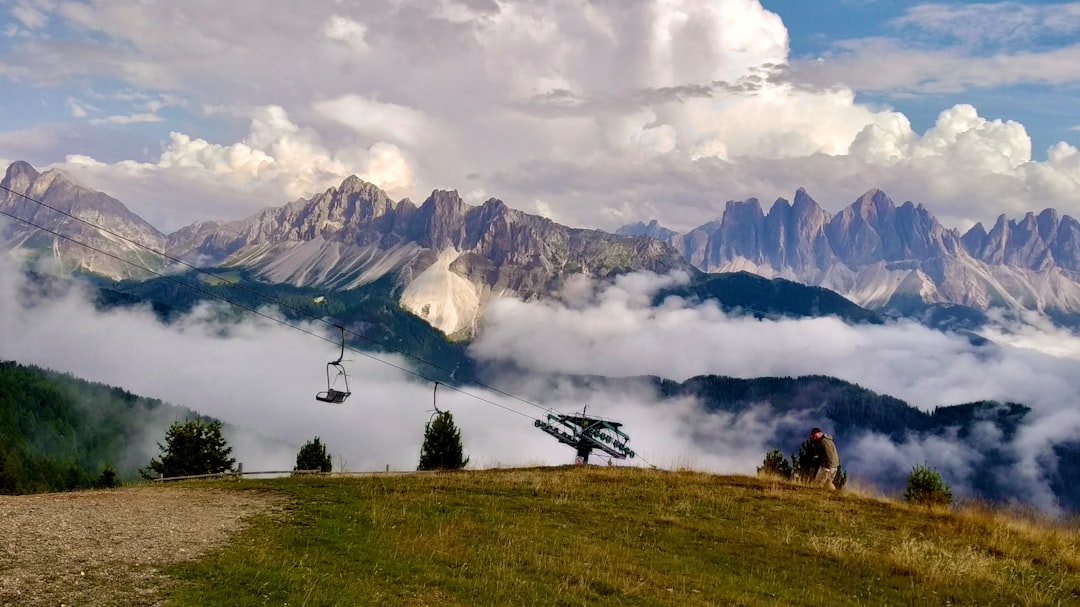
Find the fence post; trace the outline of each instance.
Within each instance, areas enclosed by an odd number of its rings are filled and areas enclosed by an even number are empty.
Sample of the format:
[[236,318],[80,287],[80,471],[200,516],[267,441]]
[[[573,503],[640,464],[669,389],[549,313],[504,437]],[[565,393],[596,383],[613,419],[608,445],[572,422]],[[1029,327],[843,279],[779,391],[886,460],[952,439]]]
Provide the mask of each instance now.
[[386,464],[385,468],[385,472],[389,473],[389,464]]
[[239,462],[237,466],[236,476],[238,479],[243,477],[243,463]]

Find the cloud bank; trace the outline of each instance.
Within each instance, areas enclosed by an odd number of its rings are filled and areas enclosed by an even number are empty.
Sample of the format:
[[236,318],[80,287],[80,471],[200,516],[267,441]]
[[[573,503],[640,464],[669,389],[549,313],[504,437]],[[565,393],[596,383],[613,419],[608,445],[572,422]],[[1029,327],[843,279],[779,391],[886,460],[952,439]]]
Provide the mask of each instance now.
[[[787,25],[757,0],[688,0],[640,2],[401,3],[388,1],[318,5],[300,14],[255,1],[118,5],[109,2],[16,4],[0,76],[34,90],[63,92],[53,118],[0,134],[0,156],[65,167],[87,184],[117,197],[167,232],[197,219],[234,219],[338,184],[348,174],[358,174],[398,197],[424,198],[432,188],[458,188],[474,203],[491,196],[570,225],[613,229],[621,224],[655,217],[674,229],[688,229],[718,216],[726,199],[777,198],[803,187],[834,212],[874,186],[899,199],[923,202],[948,225],[964,226],[1051,205],[1066,213],[1079,214],[1080,152],[1065,141],[1036,151],[1025,127],[1015,120],[984,116],[971,104],[949,104],[930,128],[915,130],[907,116],[883,105],[860,101],[860,93],[919,94],[918,86],[971,89],[1027,83],[1076,84],[1076,45],[1063,40],[1075,30],[1075,5],[1017,11],[1002,3],[984,8],[1000,18],[975,20],[960,7],[929,5],[912,8],[893,23],[897,38],[842,41],[822,58],[792,58]],[[1017,34],[1065,37],[1040,52],[987,53],[988,40],[1000,44],[1005,22]],[[899,47],[900,38],[955,36],[949,46]]]
[[[492,303],[471,353],[482,361],[512,363],[524,373],[619,376],[656,375],[679,381],[698,375],[712,374],[737,377],[828,375],[904,400],[922,410],[983,400],[1022,403],[1034,409],[1029,421],[1010,443],[990,424],[978,425],[973,437],[963,441],[948,437],[911,435],[901,444],[882,436],[841,437],[846,467],[868,478],[904,478],[913,465],[930,461],[952,480],[960,495],[971,495],[971,483],[987,448],[1002,449],[1017,461],[1005,484],[1043,507],[1053,507],[1054,498],[1046,477],[1054,462],[1053,446],[1074,440],[1080,429],[1080,411],[1075,404],[1080,388],[1080,337],[1037,324],[991,326],[986,333],[998,343],[976,347],[966,336],[937,332],[912,322],[851,326],[836,318],[762,320],[726,314],[713,302],[698,303],[671,296],[655,308],[649,304],[656,291],[686,278],[635,273],[602,285],[584,280],[570,286],[561,301],[525,303],[507,299]],[[821,420],[770,420],[774,433],[784,425],[828,425]],[[751,472],[753,459],[744,461],[740,471]],[[768,419],[768,410],[756,414]],[[798,444],[783,449],[793,452]]]

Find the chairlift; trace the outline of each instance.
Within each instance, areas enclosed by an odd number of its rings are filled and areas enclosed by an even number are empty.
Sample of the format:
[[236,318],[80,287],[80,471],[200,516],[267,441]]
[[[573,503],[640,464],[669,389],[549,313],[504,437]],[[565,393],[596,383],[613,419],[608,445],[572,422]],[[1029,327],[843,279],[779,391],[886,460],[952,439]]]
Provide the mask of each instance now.
[[425,429],[429,429],[431,425],[436,417],[444,412],[437,407],[437,389],[440,384],[437,380],[434,384],[433,393],[433,411],[426,425],[425,424]]
[[[348,384],[348,376],[342,364],[344,352],[344,328],[339,325],[334,325],[341,331],[341,348],[339,356],[336,360],[328,362],[326,366],[327,384],[327,390],[316,394],[316,400],[323,402],[334,404],[339,404],[344,402],[351,394]],[[339,379],[343,381],[344,385],[344,390],[340,390],[336,387]],[[331,380],[331,368],[336,369],[336,374]]]

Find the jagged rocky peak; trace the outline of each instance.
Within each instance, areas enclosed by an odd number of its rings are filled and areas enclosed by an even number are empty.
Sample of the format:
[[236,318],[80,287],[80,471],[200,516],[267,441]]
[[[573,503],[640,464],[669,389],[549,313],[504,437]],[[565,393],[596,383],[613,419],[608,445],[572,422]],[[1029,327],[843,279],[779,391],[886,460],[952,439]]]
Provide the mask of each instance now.
[[1051,208],[1046,208],[1037,215],[1035,219],[1039,235],[1042,240],[1046,242],[1050,242],[1054,240],[1058,227],[1061,222],[1056,210]]
[[15,161],[9,165],[2,183],[3,186],[21,194],[25,194],[33,183],[39,178],[40,174],[35,168],[25,161]]
[[351,175],[342,182],[338,189],[338,196],[359,215],[358,219],[363,220],[372,219],[384,215],[395,206],[394,202],[389,198],[383,190],[374,184],[362,180],[355,175]]
[[419,224],[414,226],[413,232],[410,236],[423,247],[439,250],[457,246],[465,237],[465,213],[467,205],[456,190],[434,190],[418,209]]
[[616,234],[626,236],[645,236],[666,242],[671,243],[678,233],[662,226],[657,219],[652,219],[648,224],[641,222],[625,225],[616,230]]
[[[82,186],[64,171],[55,168],[40,173],[25,161],[15,161],[8,166],[2,184],[11,190],[0,192],[0,208],[16,211],[18,217],[30,223],[10,225],[6,235],[12,245],[36,248],[60,261],[62,268],[80,270],[115,278],[124,278],[141,275],[146,264],[157,264],[160,260],[152,253],[139,249],[139,245],[160,251],[164,243],[163,235],[121,203],[105,194]],[[105,252],[104,256],[77,243],[85,244]],[[70,216],[89,223],[72,222]],[[53,232],[59,232],[72,240],[56,236]]]
[[727,220],[727,218],[738,219],[748,219],[763,218],[764,216],[760,202],[757,198],[751,197],[744,201],[727,201],[723,215],[723,220]]
[[872,188],[865,193],[850,206],[862,217],[868,219],[875,215],[888,214],[895,210],[895,204],[884,192],[876,188]]
[[792,211],[794,220],[798,223],[811,223],[823,225],[831,219],[831,215],[814,199],[807,193],[805,189],[800,187],[796,192],[792,205]]
[[[314,224],[307,226],[309,233],[312,228],[338,230],[343,229],[384,216],[395,207],[395,203],[377,186],[352,175],[344,179],[337,188],[331,188],[307,201],[299,200],[283,207],[287,216],[308,214],[314,216]],[[294,218],[290,217],[286,221],[290,221]]]

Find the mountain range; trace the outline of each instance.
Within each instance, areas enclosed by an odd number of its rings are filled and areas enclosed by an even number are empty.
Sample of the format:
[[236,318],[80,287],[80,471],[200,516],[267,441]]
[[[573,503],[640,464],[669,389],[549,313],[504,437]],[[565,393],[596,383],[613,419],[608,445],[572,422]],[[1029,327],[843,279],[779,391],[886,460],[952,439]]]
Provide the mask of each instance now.
[[[377,187],[353,176],[320,194],[263,211],[240,221],[197,222],[165,236],[114,199],[82,187],[59,169],[40,173],[23,161],[9,165],[0,191],[0,209],[36,225],[12,222],[0,236],[5,248],[19,247],[53,254],[63,267],[118,278],[146,276],[139,266],[160,271],[171,257],[199,267],[232,267],[248,269],[261,280],[301,287],[317,286],[335,290],[355,289],[393,272],[401,285],[399,304],[449,335],[470,335],[486,304],[498,297],[515,297],[527,301],[550,295],[570,275],[601,277],[642,269],[664,274],[673,270],[696,272],[674,248],[655,239],[564,227],[551,220],[512,209],[496,198],[477,206],[467,205],[456,191],[435,190],[420,206],[407,199],[395,202]],[[43,229],[58,231],[109,253],[113,258],[74,244]],[[112,234],[102,234],[69,216],[106,227]],[[117,236],[135,241],[163,255],[154,255]],[[30,197],[64,212],[60,214],[26,199]]]
[[[704,273],[744,272],[830,289],[865,308],[889,313],[918,314],[945,304],[980,310],[995,308],[1034,310],[1074,325],[1080,318],[1080,221],[1049,208],[1016,221],[1002,215],[989,230],[979,223],[965,232],[943,227],[927,208],[909,201],[898,206],[881,190],[870,190],[834,216],[802,189],[797,191],[792,202],[778,198],[766,213],[757,199],[728,202],[720,218],[680,235],[655,221],[624,226],[615,233],[569,227],[511,208],[495,197],[478,206],[466,204],[455,190],[435,190],[419,206],[408,199],[394,201],[377,187],[354,176],[321,193],[233,221],[199,221],[170,234],[161,233],[110,196],[83,187],[60,169],[39,172],[26,162],[12,162],[0,184],[0,209],[33,224],[9,221],[0,232],[0,246],[56,260],[63,271],[83,271],[115,279],[148,277],[178,259],[197,267],[242,268],[264,282],[339,290],[357,288],[392,274],[400,305],[450,336],[471,337],[486,305],[501,296],[532,300],[553,296],[570,276],[605,277],[632,271],[686,271],[697,281],[708,280]],[[57,234],[90,244],[96,252]],[[105,234],[88,224],[104,226]]]
[[625,235],[645,235],[673,245],[692,265],[706,272],[748,271],[765,277],[779,277],[832,290],[867,308],[906,311],[917,305],[950,303],[985,310],[994,307],[1035,310],[1060,319],[1074,317],[1080,310],[1080,222],[1068,215],[1060,216],[1053,208],[1027,214],[1018,222],[1001,215],[988,231],[980,222],[965,232],[943,227],[925,207],[909,201],[897,206],[882,190],[870,190],[835,215],[824,210],[804,189],[798,189],[792,202],[778,198],[766,213],[757,199],[727,202],[722,217],[682,234],[665,228],[655,221],[624,226],[617,233]]

